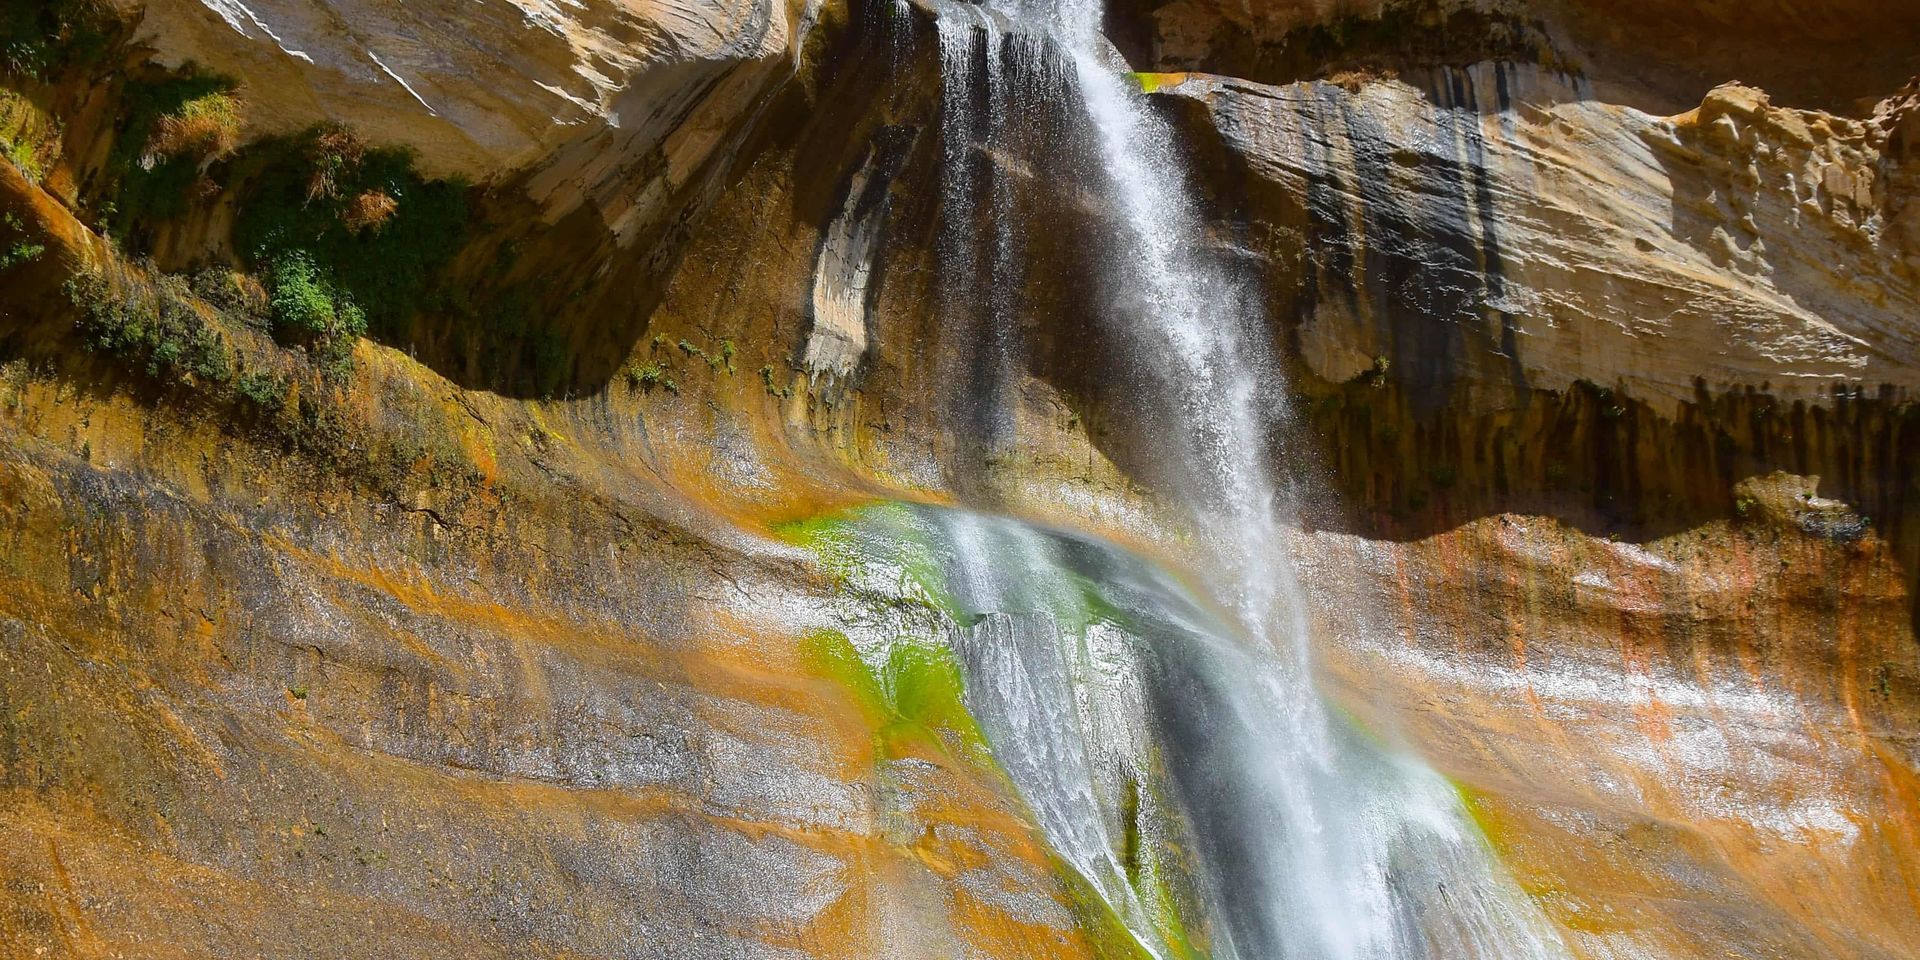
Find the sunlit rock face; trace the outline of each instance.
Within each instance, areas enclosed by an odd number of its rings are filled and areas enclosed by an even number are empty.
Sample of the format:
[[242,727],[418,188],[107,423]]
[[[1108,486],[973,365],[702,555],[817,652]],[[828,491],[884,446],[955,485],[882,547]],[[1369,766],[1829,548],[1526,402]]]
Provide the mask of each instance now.
[[248,80],[250,119],[267,133],[300,128],[323,119],[350,121],[376,139],[410,144],[434,168],[481,178],[543,159],[562,143],[605,128],[652,134],[646,149],[659,148],[678,128],[682,151],[667,150],[675,168],[704,161],[694,130],[716,132],[730,124],[726,91],[730,75],[793,60],[812,20],[811,5],[770,2],[712,3],[677,0],[590,0],[581,4],[515,0],[326,3],[315,0],[164,0],[141,7],[140,33],[170,62],[194,61]]
[[587,207],[622,247],[654,242],[675,218],[694,216],[718,186],[715,182],[767,100],[797,70],[799,51],[816,16],[817,0],[711,3],[676,0],[590,0],[584,3],[502,0],[334,4],[308,0],[164,0],[142,6],[139,35],[171,63],[192,63],[244,79],[247,120],[257,133],[291,133],[324,121],[348,124],[372,139],[410,147],[429,171],[483,181],[514,176],[550,222]]
[[[0,951],[19,956],[1132,957],[1008,777],[954,731],[858,684],[817,645],[823,629],[891,630],[901,597],[859,598],[796,528],[873,499],[955,503],[1107,537],[1180,570],[1196,558],[1143,457],[1152,426],[1125,416],[1141,384],[1094,323],[1100,302],[1083,273],[1112,255],[1079,239],[1102,210],[1057,104],[1002,118],[1054,152],[1018,157],[944,124],[933,4],[150,1],[137,34],[168,64],[196,61],[236,77],[250,137],[340,122],[480,184],[492,221],[453,268],[482,288],[511,237],[526,274],[582,278],[531,305],[573,334],[564,389],[514,390],[409,339],[365,339],[336,397],[344,452],[321,457],[259,415],[164,386],[79,344],[61,282],[115,256],[53,172],[36,184],[0,160],[0,204],[55,255],[0,277]],[[1137,68],[1209,71],[1149,79],[1214,233],[1264,304],[1296,411],[1279,469],[1315,492],[1294,540],[1326,688],[1384,741],[1405,744],[1458,784],[1501,862],[1579,958],[1904,957],[1918,941],[1920,669],[1912,627],[1920,470],[1917,137],[1909,20],[1895,3],[1653,3],[1626,23],[1609,4],[1182,3],[1110,6],[1107,30]],[[951,157],[1010,189],[1016,282],[951,277]],[[178,250],[230,250],[220,215],[171,225]],[[113,127],[104,102],[72,115],[71,139]],[[994,251],[986,208],[962,223]],[[105,141],[69,145],[78,170]]]
[[[1777,107],[1751,86],[1718,86],[1696,108],[1668,118],[1607,102],[1587,80],[1531,65],[1489,63],[1370,79],[1268,86],[1195,74],[1165,78],[1156,88],[1232,171],[1211,186],[1223,234],[1259,261],[1305,380],[1328,383],[1306,417],[1326,438],[1324,465],[1369,512],[1329,509],[1299,548],[1323,597],[1324,665],[1354,707],[1406,737],[1467,788],[1510,862],[1586,955],[1900,956],[1919,928],[1904,876],[1920,858],[1915,845],[1913,573],[1906,398],[1916,381],[1902,94],[1854,118]],[[1740,398],[1758,390],[1779,407],[1755,417]],[[1374,575],[1355,590],[1342,570]]]
[[1301,354],[1317,376],[1343,382],[1369,369],[1375,356],[1399,356],[1424,388],[1460,384],[1478,405],[1516,406],[1532,388],[1563,391],[1581,379],[1624,390],[1667,415],[1697,392],[1765,382],[1782,401],[1829,399],[1836,386],[1920,383],[1920,345],[1915,338],[1917,256],[1892,212],[1905,200],[1885,173],[1889,132],[1871,121],[1774,108],[1758,89],[1717,87],[1695,111],[1664,119],[1588,98],[1582,81],[1528,66],[1488,64],[1430,74],[1419,87],[1399,82],[1370,83],[1352,92],[1322,81],[1272,88],[1198,77],[1167,89],[1197,102],[1257,187],[1257,213],[1280,254],[1309,257],[1312,273],[1277,284],[1277,296],[1302,300]]
[[1639,544],[1589,537],[1549,519],[1500,515],[1406,544],[1323,536],[1304,547],[1322,574],[1309,583],[1340,583],[1331,573],[1354,566],[1380,574],[1366,589],[1327,600],[1327,634],[1346,638],[1329,650],[1326,666],[1348,697],[1385,729],[1398,729],[1475,795],[1476,810],[1522,882],[1561,924],[1581,953],[1591,956],[1902,956],[1917,931],[1910,890],[1898,881],[1918,860],[1912,767],[1918,678],[1903,573],[1877,539],[1832,537],[1821,524],[1838,504],[1808,504],[1806,486],[1779,476],[1747,488],[1766,502],[1740,521],[1713,523]]

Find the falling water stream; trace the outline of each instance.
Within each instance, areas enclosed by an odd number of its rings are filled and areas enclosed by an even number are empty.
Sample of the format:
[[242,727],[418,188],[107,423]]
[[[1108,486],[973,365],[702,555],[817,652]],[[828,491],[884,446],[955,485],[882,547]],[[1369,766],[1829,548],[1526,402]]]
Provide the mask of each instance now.
[[1380,745],[1330,709],[1313,684],[1306,610],[1284,539],[1294,495],[1270,473],[1285,400],[1258,312],[1240,292],[1231,264],[1211,249],[1170,147],[1172,139],[1101,34],[1099,0],[936,0],[949,176],[943,203],[957,229],[992,230],[987,256],[962,255],[942,267],[968,273],[1006,270],[1010,186],[974,160],[969,149],[1015,150],[1005,115],[1015,108],[1011,73],[1052,77],[1099,163],[1083,175],[1103,210],[1104,243],[1123,252],[1105,272],[1101,322],[1121,345],[1136,388],[1153,393],[1162,422],[1142,426],[1164,474],[1150,478],[1190,517],[1206,582],[1195,590],[1154,564],[1090,538],[972,512],[906,506],[873,511],[849,523],[842,546],[858,553],[877,591],[911,573],[942,614],[938,629],[961,669],[967,708],[1057,855],[1094,891],[1145,954],[1167,960],[1200,950],[1221,960],[1388,960],[1392,958],[1546,958],[1566,955],[1535,906],[1504,876],[1451,785],[1416,759]]

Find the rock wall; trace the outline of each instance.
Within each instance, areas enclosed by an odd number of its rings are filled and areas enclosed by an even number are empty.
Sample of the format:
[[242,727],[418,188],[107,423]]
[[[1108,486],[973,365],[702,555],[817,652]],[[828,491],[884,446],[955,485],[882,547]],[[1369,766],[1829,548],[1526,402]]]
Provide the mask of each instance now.
[[[230,235],[247,174],[207,161],[214,196],[153,230],[153,263],[125,263],[87,189],[125,131],[136,49],[81,78],[9,85],[62,127],[40,173],[0,161],[0,250],[42,248],[0,268],[0,851],[0,944],[19,956],[1128,957],[1046,845],[1002,776],[937,731],[905,737],[804,642],[845,597],[793,541],[791,524],[876,497],[966,503],[1101,533],[1180,564],[1181,534],[1143,485],[1129,383],[1099,333],[1089,270],[1110,268],[1074,227],[1105,214],[1074,186],[1076,147],[1039,106],[1024,122],[1056,149],[1048,166],[1024,166],[943,123],[930,5],[149,2],[136,34],[167,65],[193,61],[236,77],[248,141],[335,120],[473,182],[474,223],[443,271],[477,308],[429,297],[409,326],[355,340],[344,379],[258,321],[229,323],[205,290],[188,298],[246,370],[290,384],[273,403],[101,347],[64,282],[108,267],[132,287],[210,256],[244,267]],[[1466,791],[1503,858],[1582,957],[1896,957],[1919,936],[1914,578],[1920,566],[1913,127],[1901,12],[1888,5],[1664,4],[1613,36],[1586,5],[1407,5],[1114,5],[1109,28],[1137,63],[1235,72],[1143,78],[1183,134],[1220,243],[1265,296],[1295,397],[1296,443],[1275,457],[1346,495],[1310,510],[1297,547],[1321,602],[1322,665],[1349,709],[1427,756]],[[951,277],[946,180],[953,157],[1012,186],[1024,269],[1017,289],[989,290]],[[490,366],[512,300],[565,366],[544,388]],[[987,304],[1018,305],[1016,329],[992,328]],[[1432,43],[1372,24],[1444,27]],[[1729,74],[1720,55],[1769,69]]]
[[1121,0],[1108,6],[1109,29],[1136,63],[1162,70],[1197,70],[1272,84],[1350,74],[1383,73],[1502,60],[1571,70],[1588,79],[1599,99],[1661,114],[1688,110],[1708,89],[1731,80],[1755,84],[1796,107],[1854,112],[1883,96],[1917,72],[1912,42],[1920,28],[1920,14],[1905,5],[1861,1],[1812,4],[1788,0],[1742,3],[1690,0],[1642,3],[1626,16],[1613,4],[1588,0],[1317,0],[1246,4],[1199,0]]
[[1197,101],[1259,194],[1252,212],[1276,262],[1308,257],[1315,266],[1303,289],[1292,272],[1272,271],[1278,297],[1300,297],[1299,353],[1316,376],[1339,383],[1368,371],[1376,356],[1398,354],[1406,378],[1433,392],[1461,382],[1469,405],[1514,406],[1532,389],[1563,391],[1580,379],[1616,388],[1670,415],[1697,391],[1760,383],[1783,402],[1829,400],[1834,388],[1861,382],[1913,387],[1920,353],[1904,319],[1914,312],[1916,256],[1889,217],[1892,196],[1883,168],[1888,133],[1875,123],[1772,107],[1758,89],[1716,87],[1697,110],[1669,119],[1587,99],[1583,82],[1528,66],[1489,65],[1433,73],[1418,87],[1399,82],[1370,83],[1351,92],[1326,82],[1267,88],[1200,77],[1161,89]]

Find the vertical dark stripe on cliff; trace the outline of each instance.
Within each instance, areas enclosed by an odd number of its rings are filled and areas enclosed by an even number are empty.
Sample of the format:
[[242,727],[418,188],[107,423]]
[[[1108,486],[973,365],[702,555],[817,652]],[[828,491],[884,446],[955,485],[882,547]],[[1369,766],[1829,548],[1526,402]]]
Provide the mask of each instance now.
[[[1484,255],[1485,304],[1498,318],[1500,326],[1500,352],[1507,362],[1509,382],[1513,390],[1513,403],[1522,410],[1530,403],[1531,395],[1519,357],[1516,326],[1513,315],[1505,309],[1507,295],[1502,254],[1499,245],[1491,173],[1487,168],[1487,155],[1481,125],[1477,122],[1469,125],[1468,160],[1474,184],[1474,196],[1481,228],[1481,243]],[[1497,62],[1492,64],[1495,80],[1498,112],[1503,115],[1509,110],[1508,65]]]

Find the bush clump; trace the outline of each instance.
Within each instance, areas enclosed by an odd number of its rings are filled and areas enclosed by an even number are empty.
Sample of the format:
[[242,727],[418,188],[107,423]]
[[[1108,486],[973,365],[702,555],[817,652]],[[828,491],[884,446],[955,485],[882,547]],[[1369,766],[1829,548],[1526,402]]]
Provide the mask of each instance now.
[[191,289],[203,302],[219,311],[234,324],[264,329],[269,328],[271,316],[271,303],[265,288],[250,275],[222,266],[207,266],[195,273],[190,280]]
[[332,376],[343,376],[351,367],[351,355],[354,343],[368,331],[366,315],[350,296],[338,291],[306,253],[295,251],[282,254],[271,263],[269,305],[276,331],[309,344],[322,369]]
[[235,80],[202,72],[190,63],[176,73],[132,78],[126,85],[123,122],[108,161],[107,172],[112,184],[104,195],[114,198],[103,212],[101,226],[129,247],[140,229],[184,214],[193,200],[219,188],[206,178],[206,166],[232,153],[238,146],[241,126]]
[[80,309],[77,325],[87,349],[127,360],[143,368],[149,376],[186,383],[198,381],[222,383],[233,377],[234,362],[225,338],[201,313],[186,282],[176,277],[163,276],[151,281],[125,275],[112,279],[101,273],[81,273],[67,283],[68,298]]
[[35,261],[45,253],[46,245],[32,242],[25,224],[14,214],[8,213],[0,217],[0,248],[0,272]]
[[8,0],[0,5],[0,74],[43,80],[64,69],[91,65],[103,59],[113,41],[119,22],[111,6],[103,0]]
[[0,156],[15,166],[29,182],[38,183],[44,178],[47,166],[59,152],[59,126],[27,98],[8,90],[0,89]]
[[435,277],[465,241],[469,215],[465,184],[456,180],[430,180],[416,172],[412,155],[404,150],[371,146],[353,132],[340,128],[319,128],[295,138],[262,143],[234,166],[243,180],[236,227],[237,247],[255,268],[275,269],[297,255],[326,286],[361,309],[370,328],[394,336],[423,304]]
[[238,99],[230,91],[216,90],[188,100],[171,112],[161,115],[154,123],[139,159],[140,168],[150,170],[161,163],[173,160],[185,160],[202,163],[223,157],[233,152],[239,143],[241,124]]

